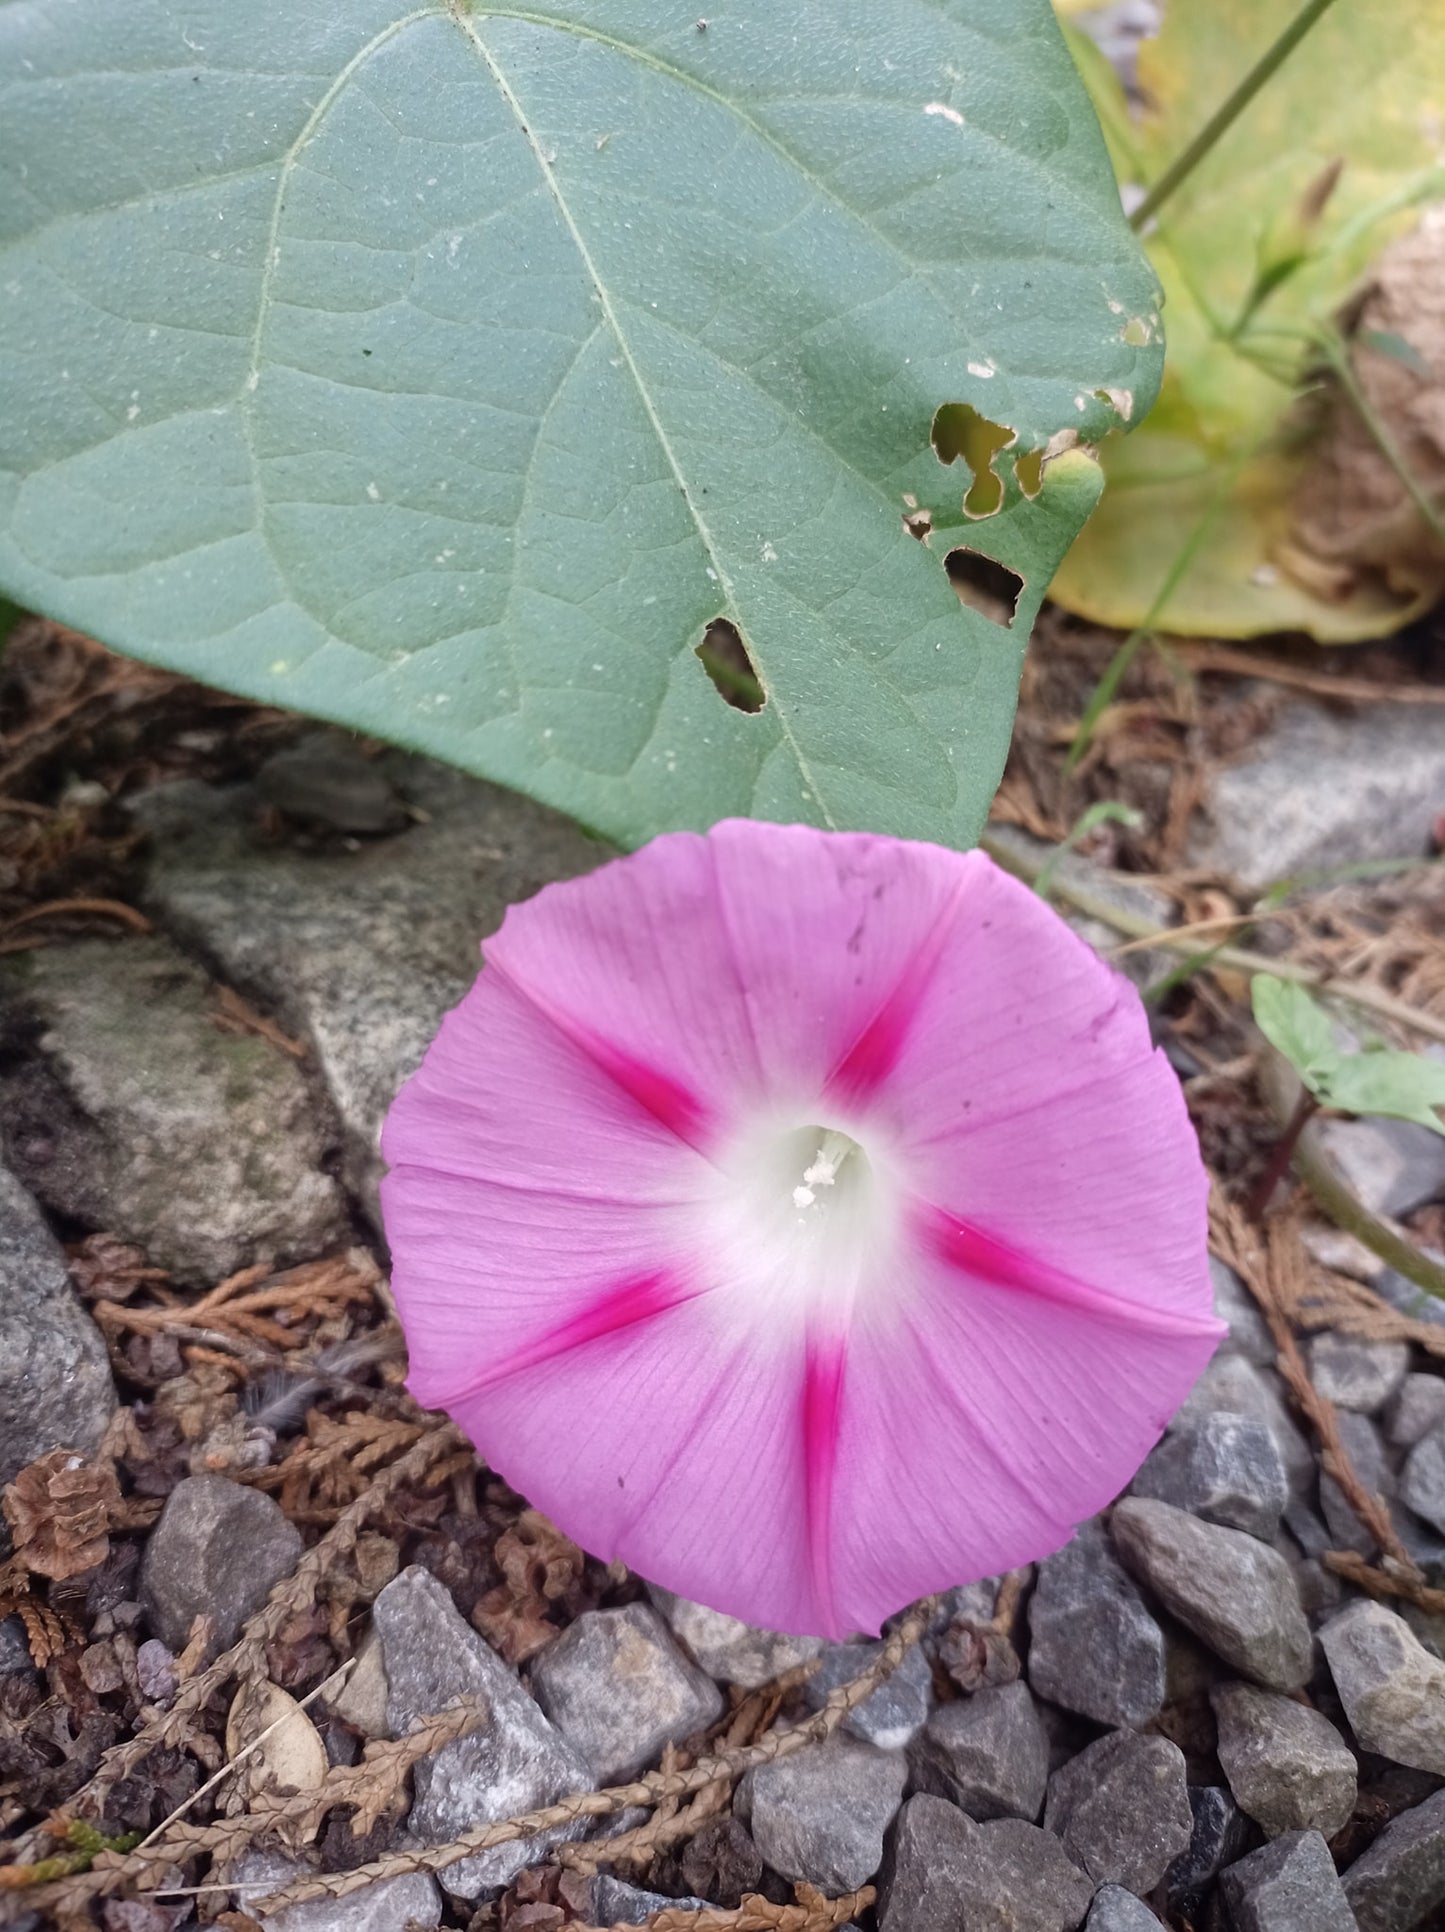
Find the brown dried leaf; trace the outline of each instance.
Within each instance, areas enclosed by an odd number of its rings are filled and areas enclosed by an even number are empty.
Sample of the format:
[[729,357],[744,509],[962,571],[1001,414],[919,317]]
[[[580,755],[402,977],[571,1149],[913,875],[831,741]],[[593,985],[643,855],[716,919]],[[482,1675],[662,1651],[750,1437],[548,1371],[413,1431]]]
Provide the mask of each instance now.
[[965,1691],[971,1693],[981,1688],[1012,1683],[1020,1677],[1020,1661],[1009,1638],[993,1624],[978,1624],[957,1618],[948,1628],[940,1642],[940,1658],[953,1680]]
[[69,1256],[70,1273],[80,1294],[88,1301],[105,1300],[123,1304],[143,1285],[163,1282],[169,1279],[165,1270],[151,1266],[144,1250],[110,1233],[98,1233],[85,1238]]
[[[314,1724],[295,1698],[272,1682],[252,1680],[244,1683],[232,1702],[226,1723],[225,1741],[228,1757],[234,1759],[250,1746],[255,1745],[238,1782],[250,1792],[298,1793],[314,1791],[325,1782],[329,1767],[325,1748]],[[269,1731],[260,1744],[255,1741]]]
[[[1341,393],[1332,393],[1323,432],[1294,499],[1291,539],[1278,558],[1283,567],[1315,594],[1334,600],[1346,600],[1373,577],[1401,597],[1436,596],[1445,588],[1445,552],[1352,402]],[[1445,501],[1445,203],[1429,208],[1414,231],[1384,250],[1358,316],[1351,353],[1355,377],[1426,497],[1439,508]]]
[[550,1620],[549,1611],[580,1584],[585,1560],[582,1553],[539,1511],[528,1509],[498,1538],[493,1554],[505,1582],[481,1598],[472,1611],[473,1625],[514,1665],[524,1662],[557,1637],[560,1627]]
[[58,1581],[74,1577],[104,1561],[109,1551],[108,1529],[113,1513],[119,1510],[121,1498],[113,1467],[108,1462],[94,1463],[76,1452],[59,1448],[27,1466],[3,1492],[3,1511],[13,1531],[16,1552],[30,1571]]

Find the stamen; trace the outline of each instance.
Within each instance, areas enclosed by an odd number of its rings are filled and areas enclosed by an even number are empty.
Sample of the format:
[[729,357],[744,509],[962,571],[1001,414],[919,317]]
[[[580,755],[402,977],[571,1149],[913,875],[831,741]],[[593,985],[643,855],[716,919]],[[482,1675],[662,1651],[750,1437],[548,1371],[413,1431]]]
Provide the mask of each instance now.
[[825,1130],[814,1158],[803,1174],[802,1183],[791,1191],[794,1205],[801,1210],[816,1204],[816,1188],[834,1185],[839,1171],[849,1155],[857,1149],[857,1143],[849,1136],[837,1130]]

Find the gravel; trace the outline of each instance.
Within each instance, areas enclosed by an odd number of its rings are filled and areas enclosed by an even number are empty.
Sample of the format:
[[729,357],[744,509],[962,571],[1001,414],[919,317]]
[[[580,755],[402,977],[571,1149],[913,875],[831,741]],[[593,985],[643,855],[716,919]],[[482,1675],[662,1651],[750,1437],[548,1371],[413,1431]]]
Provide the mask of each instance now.
[[1161,1921],[1137,1896],[1111,1883],[1100,1888],[1093,1901],[1086,1924],[1086,1932],[1157,1932]]
[[12,1174],[0,1164],[0,1483],[8,1483],[34,1459],[62,1447],[88,1453],[97,1447],[115,1409],[117,1400],[104,1340],[72,1289],[63,1253],[33,1200]]
[[1441,1791],[1393,1819],[1344,1875],[1344,1890],[1361,1932],[1404,1932],[1445,1903],[1445,1792]]
[[[844,1719],[843,1730],[861,1741],[889,1750],[905,1749],[926,1724],[932,1699],[932,1672],[921,1646],[911,1646],[889,1679]],[[803,1684],[803,1700],[811,1712],[820,1709],[830,1693],[868,1669],[882,1648],[882,1643],[826,1644],[816,1673]]]
[[1357,1761],[1329,1720],[1318,1711],[1253,1685],[1234,1683],[1216,1687],[1211,1698],[1218,1725],[1218,1755],[1238,1805],[1272,1838],[1291,1831],[1318,1830],[1328,1838],[1341,1829],[1352,1813],[1357,1793]]
[[651,1764],[668,1742],[681,1743],[716,1722],[725,1704],[717,1685],[683,1655],[661,1617],[649,1605],[638,1603],[618,1609],[592,1611],[577,1618],[558,1640],[545,1649],[532,1667],[532,1691],[552,1724],[582,1756],[599,1786],[625,1782]]
[[758,1688],[799,1665],[819,1656],[824,1648],[823,1639],[785,1635],[756,1627],[651,1585],[650,1597],[680,1642],[705,1673],[715,1679],[747,1689]]
[[1169,1426],[1169,1434],[1192,1428],[1208,1414],[1222,1412],[1253,1418],[1267,1426],[1280,1452],[1292,1493],[1303,1496],[1312,1492],[1317,1472],[1313,1450],[1288,1409],[1278,1375],[1227,1349],[1213,1357]]
[[50,1210],[83,1227],[108,1231],[143,1247],[151,1261],[186,1282],[210,1285],[244,1267],[308,1259],[340,1240],[348,1225],[345,1198],[323,1165],[337,1134],[324,1105],[318,1110],[301,1066],[276,1044],[252,1031],[223,1031],[216,1021],[215,989],[200,968],[160,937],[50,945],[28,956],[19,1009],[36,1036],[33,1050],[0,1075],[0,1115],[11,1165]]
[[882,1863],[885,1833],[899,1810],[907,1779],[907,1764],[902,1752],[890,1752],[837,1736],[778,1762],[749,1770],[736,1794],[738,1808],[767,1864],[793,1882],[804,1881],[836,1894],[852,1891],[871,1879]]
[[1381,704],[1356,706],[1346,718],[1313,699],[1291,700],[1240,760],[1214,774],[1206,822],[1191,841],[1190,862],[1231,874],[1254,889],[1299,874],[1329,871],[1351,863],[1427,852],[1445,788],[1445,738],[1433,707]]
[[1267,1541],[1275,1534],[1288,1498],[1287,1478],[1279,1449],[1269,1429],[1258,1420],[1226,1412],[1214,1412],[1191,1427],[1168,1435],[1149,1456],[1131,1484],[1132,1494],[1169,1503],[1210,1522],[1241,1530]]
[[1240,1354],[1256,1366],[1271,1367],[1275,1362],[1277,1350],[1266,1320],[1257,1302],[1239,1275],[1218,1258],[1211,1255],[1209,1265],[1213,1285],[1215,1313],[1228,1324],[1229,1334],[1224,1349]]
[[610,1874],[599,1874],[593,1884],[592,1917],[597,1927],[610,1927],[616,1924],[645,1925],[654,1913],[669,1909],[693,1910],[706,1909],[706,1901],[694,1896],[670,1897],[636,1887]]
[[1340,1171],[1347,1185],[1372,1213],[1399,1218],[1440,1197],[1445,1190],[1445,1138],[1416,1123],[1380,1118],[1326,1121],[1317,1128],[1325,1152]]
[[1023,1681],[981,1689],[969,1697],[940,1707],[907,1755],[914,1788],[952,1801],[977,1822],[1012,1816],[1035,1822],[1043,1806],[1048,1777],[1048,1742],[1030,1689]]
[[1029,1678],[1037,1694],[1064,1708],[1110,1726],[1142,1726],[1158,1714],[1165,1697],[1165,1641],[1159,1625],[1115,1555],[1100,1521],[1084,1523],[1068,1546],[1041,1562],[1028,1613],[1030,1635]]
[[1044,1825],[1058,1834],[1068,1855],[1098,1883],[1113,1882],[1142,1895],[1161,1882],[1172,1862],[1190,1846],[1194,1821],[1188,1797],[1185,1759],[1177,1746],[1164,1737],[1116,1730],[1095,1742],[1054,1773],[1049,1782]]
[[879,1932],[1077,1932],[1088,1910],[1095,1885],[1069,1858],[1052,1833],[1015,1819],[977,1824],[951,1803],[923,1793],[904,1805],[879,1885]]
[[[257,1919],[264,1932],[400,1932],[400,1928],[424,1932],[441,1924],[442,1900],[436,1881],[426,1873],[410,1873],[384,1879],[339,1899],[322,1898],[303,1902]],[[274,1892],[291,1882],[314,1873],[317,1868],[273,1850],[251,1849],[232,1865],[226,1877],[239,1888],[236,1902],[243,1911],[249,1911],[248,1901],[266,1895],[259,1887]]]
[[1406,1504],[1435,1529],[1445,1532],[1445,1423],[1431,1430],[1411,1449],[1404,1468],[1400,1493]]
[[1345,1712],[1361,1746],[1401,1764],[1445,1776],[1445,1662],[1427,1651],[1401,1616],[1378,1603],[1362,1599],[1349,1605],[1323,1626],[1319,1637]]
[[[387,1718],[391,1736],[403,1736],[413,1723],[464,1697],[485,1701],[491,1721],[422,1759],[413,1773],[414,1797],[408,1828],[424,1844],[447,1842],[473,1826],[516,1815],[595,1785],[587,1766],[523,1689],[515,1674],[459,1614],[444,1586],[428,1571],[412,1565],[386,1585],[373,1605],[373,1620],[381,1645],[388,1689]],[[445,1868],[447,1891],[470,1900],[492,1895],[577,1829],[565,1827],[476,1854]]]
[[[1367,1493],[1383,1499],[1387,1510],[1397,1491],[1397,1482],[1378,1429],[1368,1417],[1343,1409],[1335,1415],[1340,1440],[1351,1465]],[[1368,1557],[1376,1551],[1376,1543],[1333,1477],[1320,1475],[1319,1502],[1333,1547],[1351,1549]]]
[[1309,1372],[1319,1394],[1338,1407],[1373,1415],[1383,1409],[1400,1388],[1410,1366],[1410,1347],[1406,1342],[1370,1340],[1325,1330],[1313,1336],[1308,1345]]
[[1110,1532],[1126,1566],[1161,1598],[1166,1607],[1216,1654],[1242,1674],[1273,1689],[1294,1690],[1309,1680],[1313,1646],[1294,1577],[1282,1555],[1242,1532],[1206,1523],[1165,1503],[1129,1497],[1115,1507]]
[[1387,1415],[1385,1437],[1393,1446],[1404,1448],[1412,1447],[1437,1428],[1445,1425],[1445,1375],[1415,1371],[1405,1377]]
[[1285,1834],[1226,1869],[1221,1878],[1221,1887],[1233,1932],[1356,1932],[1356,1924],[1323,1836],[1317,1830]]
[[215,1650],[232,1645],[244,1621],[262,1606],[274,1586],[294,1569],[304,1549],[301,1536],[269,1494],[214,1474],[184,1478],[174,1487],[148,1540],[141,1570],[141,1595],[152,1630],[172,1650],[179,1651],[186,1645],[195,1617],[203,1615],[213,1620]]
[[1188,1794],[1193,1820],[1190,1846],[1172,1863],[1166,1876],[1166,1891],[1171,1907],[1188,1921],[1201,1919],[1210,1890],[1222,1868],[1240,1858],[1253,1842],[1256,1828],[1242,1812],[1226,1786],[1190,1784]]
[[180,940],[211,960],[238,990],[264,1003],[289,1031],[309,1042],[342,1129],[348,1180],[374,1211],[380,1123],[401,1081],[416,1068],[443,1014],[455,1004],[476,974],[478,940],[496,930],[509,903],[527,897],[547,882],[585,872],[609,854],[570,823],[522,797],[419,758],[389,753],[371,767],[407,808],[408,829],[395,836],[312,849],[255,841],[252,828],[267,800],[254,786],[214,787],[194,781],[175,782],[142,795],[132,806],[139,823],[155,836],[145,900]]

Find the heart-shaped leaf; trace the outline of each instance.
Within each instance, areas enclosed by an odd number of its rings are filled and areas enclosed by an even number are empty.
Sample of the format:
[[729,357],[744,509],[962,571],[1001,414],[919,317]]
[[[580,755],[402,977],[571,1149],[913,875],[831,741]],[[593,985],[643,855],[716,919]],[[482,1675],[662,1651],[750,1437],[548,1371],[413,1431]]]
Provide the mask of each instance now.
[[[1047,581],[1097,495],[1097,471],[1068,445],[1146,411],[1159,380],[1157,285],[1125,229],[1097,125],[1043,0],[722,0],[700,20],[675,0],[541,0],[534,6],[297,0],[27,0],[0,8],[0,587],[124,650],[234,690],[411,744],[550,801],[624,842],[740,812],[970,841],[1002,769],[1023,642]],[[766,698],[752,713],[727,702],[696,655],[708,628],[718,684]]]

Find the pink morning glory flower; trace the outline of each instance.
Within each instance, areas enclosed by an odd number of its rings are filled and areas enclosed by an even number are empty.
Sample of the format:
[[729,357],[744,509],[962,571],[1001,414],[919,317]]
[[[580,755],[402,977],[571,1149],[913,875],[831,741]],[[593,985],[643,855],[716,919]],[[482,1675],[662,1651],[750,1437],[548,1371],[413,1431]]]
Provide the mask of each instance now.
[[838,1637],[869,1631],[917,1594],[1002,1571],[1055,1550],[1127,1483],[1217,1346],[1205,1241],[1206,1180],[1176,1077],[1151,1043],[1139,998],[1044,903],[983,856],[879,837],[733,820],[705,835],[676,834],[513,908],[485,951],[485,968],[395,1103],[385,1129],[384,1209],[416,1398],[453,1414],[487,1461],[586,1549],[712,1608],[776,1629]]

